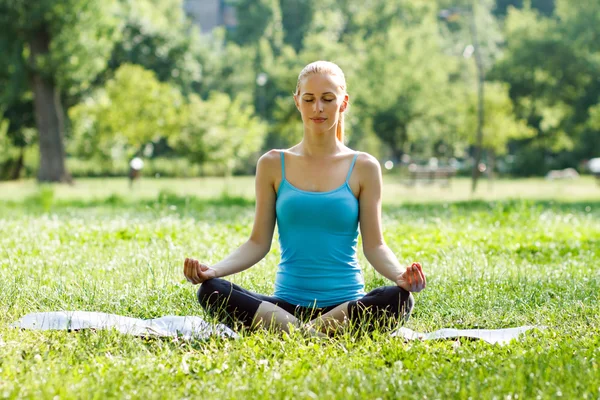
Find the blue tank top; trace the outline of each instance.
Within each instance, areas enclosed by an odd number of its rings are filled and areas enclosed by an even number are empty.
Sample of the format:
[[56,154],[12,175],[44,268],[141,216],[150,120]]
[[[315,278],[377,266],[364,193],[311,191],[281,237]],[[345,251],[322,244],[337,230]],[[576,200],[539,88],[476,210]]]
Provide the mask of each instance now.
[[312,192],[299,189],[288,182],[285,176],[285,154],[281,151],[282,180],[278,190],[276,205],[277,221],[281,251],[281,259],[275,281],[275,296],[289,303],[307,307],[326,307],[361,298],[364,294],[364,281],[357,257],[358,218],[359,212],[358,202],[348,184],[358,153],[354,156],[344,184],[336,189],[326,192]]

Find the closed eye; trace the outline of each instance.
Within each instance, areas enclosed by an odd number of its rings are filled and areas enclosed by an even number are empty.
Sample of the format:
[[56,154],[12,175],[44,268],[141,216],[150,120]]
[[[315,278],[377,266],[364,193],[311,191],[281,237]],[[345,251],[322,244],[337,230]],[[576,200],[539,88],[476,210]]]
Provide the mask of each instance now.
[[[304,102],[310,103],[314,101],[314,99],[304,99]],[[331,102],[335,100],[336,99],[324,99],[322,100],[329,103]]]

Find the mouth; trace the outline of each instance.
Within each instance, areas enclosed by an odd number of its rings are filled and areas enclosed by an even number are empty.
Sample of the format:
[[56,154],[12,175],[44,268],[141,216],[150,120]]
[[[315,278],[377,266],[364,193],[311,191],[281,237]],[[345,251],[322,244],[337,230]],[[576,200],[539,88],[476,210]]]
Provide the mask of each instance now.
[[310,119],[316,123],[321,123],[327,120],[327,118],[312,118]]

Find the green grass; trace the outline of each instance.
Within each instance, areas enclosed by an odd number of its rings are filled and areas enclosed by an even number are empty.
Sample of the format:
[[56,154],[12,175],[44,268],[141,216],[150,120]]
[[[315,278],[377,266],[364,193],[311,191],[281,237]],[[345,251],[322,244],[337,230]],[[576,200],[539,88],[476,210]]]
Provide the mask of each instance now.
[[[450,187],[446,188],[437,185],[420,185],[413,187],[405,185],[406,181],[396,175],[384,175],[385,189],[383,195],[386,204],[449,202],[479,200],[487,200],[526,199],[571,201],[596,200],[600,199],[600,187],[590,175],[577,180],[555,181],[548,181],[542,178],[537,178],[514,180],[505,179],[497,180],[491,188],[487,180],[481,180],[476,195],[471,195],[471,181],[466,178],[454,178]],[[163,178],[158,179],[144,178],[137,182],[133,190],[129,189],[128,180],[124,178],[90,179],[76,179],[74,186],[65,185],[55,188],[54,195],[57,200],[97,201],[112,196],[128,202],[136,202],[142,200],[155,200],[161,192],[183,197],[193,197],[199,199],[212,199],[224,193],[234,197],[254,198],[254,182],[252,177],[234,177],[229,179],[215,178],[201,178],[185,179]],[[15,182],[0,182],[0,201],[19,201],[39,194],[39,188],[34,180]]]
[[[125,398],[316,398],[581,398],[598,399],[600,392],[600,189],[590,178],[571,183],[533,180],[499,182],[494,193],[484,192],[471,200],[467,181],[457,180],[451,190],[421,187],[413,189],[403,187],[392,177],[386,177],[384,215],[385,240],[403,263],[420,260],[428,273],[428,289],[416,295],[416,307],[408,328],[430,331],[444,327],[469,328],[499,328],[523,325],[545,325],[547,330],[533,331],[508,346],[494,346],[469,340],[407,343],[382,334],[326,340],[265,333],[245,334],[241,339],[194,342],[135,338],[108,331],[74,333],[19,331],[7,326],[28,312],[80,309],[147,318],[169,315],[204,315],[195,301],[194,288],[183,280],[181,263],[184,256],[194,256],[210,263],[217,261],[249,236],[253,214],[252,179],[143,181],[131,194],[124,180],[80,180],[75,187],[37,188],[32,182],[0,184],[0,398]],[[258,266],[233,278],[235,282],[255,291],[271,293],[280,250],[275,241],[270,253]],[[368,289],[385,283],[360,256]]]

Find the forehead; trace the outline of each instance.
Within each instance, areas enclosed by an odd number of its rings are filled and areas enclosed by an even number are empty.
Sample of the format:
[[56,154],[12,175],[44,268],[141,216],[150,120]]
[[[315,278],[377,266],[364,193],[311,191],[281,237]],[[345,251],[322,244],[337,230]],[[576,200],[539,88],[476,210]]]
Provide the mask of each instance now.
[[302,95],[305,93],[311,93],[318,96],[320,94],[330,92],[342,95],[343,91],[341,88],[342,81],[340,77],[330,74],[324,74],[316,73],[314,74],[309,74],[300,81],[299,94]]

